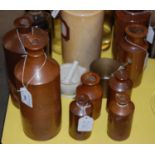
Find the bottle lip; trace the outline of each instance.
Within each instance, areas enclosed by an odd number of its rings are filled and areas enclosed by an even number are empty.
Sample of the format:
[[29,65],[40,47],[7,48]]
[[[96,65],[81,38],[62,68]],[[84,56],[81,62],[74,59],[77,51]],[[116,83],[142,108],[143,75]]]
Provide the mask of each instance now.
[[126,26],[125,29],[126,34],[131,37],[138,38],[142,38],[146,37],[147,33],[148,30],[147,30],[146,26],[139,24],[130,24]]
[[16,28],[30,28],[32,26],[33,22],[29,17],[25,16],[20,16],[22,17],[19,17],[14,20],[14,24]]
[[45,37],[41,35],[32,34],[28,34],[24,39],[24,44],[25,48],[29,49],[30,50],[35,50],[33,51],[42,49],[47,45],[48,41],[48,38]]
[[77,96],[76,95],[75,99],[78,104],[82,106],[84,106],[89,103],[90,103],[90,99],[89,99],[88,95],[84,94],[81,94]]
[[91,86],[99,84],[100,80],[100,76],[97,74],[93,72],[86,72],[86,73],[82,75],[81,80],[83,84]]

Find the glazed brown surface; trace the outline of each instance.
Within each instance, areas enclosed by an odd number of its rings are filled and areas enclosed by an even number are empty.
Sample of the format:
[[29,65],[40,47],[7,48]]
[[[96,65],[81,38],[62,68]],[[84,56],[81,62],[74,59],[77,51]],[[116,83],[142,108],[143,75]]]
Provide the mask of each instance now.
[[[60,86],[60,69],[58,63],[53,59],[46,57],[43,48],[47,44],[47,40],[41,34],[40,36],[36,35],[28,35],[24,42],[25,47],[28,49],[28,54],[27,59],[25,63],[24,77],[23,81],[25,86],[26,85],[28,90],[32,96],[32,100],[33,108],[29,107],[20,100],[20,108],[22,120],[23,128],[26,135],[33,139],[38,140],[47,140],[57,135],[60,130],[61,126],[61,109]],[[17,84],[17,88],[20,89],[22,86],[23,88],[22,79],[24,60],[21,60],[16,66],[15,71],[15,75]],[[44,65],[40,71],[40,68],[44,62]],[[31,77],[33,79],[30,81]]]
[[109,105],[108,118],[108,127],[107,132],[109,137],[115,140],[123,140],[127,139],[130,135],[131,130],[132,126],[132,122],[134,110],[134,105],[130,100],[128,96],[123,94],[119,94],[121,95],[118,95],[116,100],[111,101]]
[[145,26],[137,24],[130,24],[132,25],[128,25],[125,30],[126,32],[126,36],[119,42],[118,47],[119,51],[117,56],[117,60],[120,62],[125,63],[129,61],[132,62],[126,68],[130,78],[133,82],[134,87],[140,85],[142,78],[144,67],[145,59],[147,54],[148,44],[145,39],[145,38],[147,34],[147,29]]
[[115,60],[117,55],[117,54],[119,51],[118,47],[117,46],[120,41],[125,34],[125,27],[129,24],[135,23],[140,24],[147,26],[149,25],[149,21],[151,13],[150,11],[128,11],[123,10],[119,11],[115,11],[115,17],[114,34],[112,48],[113,56]]
[[96,119],[100,116],[102,103],[102,99],[103,93],[102,88],[100,84],[100,79],[99,75],[93,72],[88,72],[84,74],[83,74],[81,78],[82,84],[78,86],[76,91],[76,95],[79,96],[82,94],[86,94],[89,98],[93,105],[93,118]]
[[[93,108],[91,102],[88,100],[84,100],[84,101],[80,103],[81,102],[78,102],[78,98],[77,100],[72,101],[70,105],[69,118],[69,133],[71,137],[77,140],[84,140],[90,137],[91,133],[92,132],[81,132],[77,130],[78,128],[78,123],[79,119],[86,115],[92,117]],[[78,103],[79,105],[85,107],[83,106],[87,106],[86,105],[90,107],[86,108],[85,113],[86,111],[85,115],[82,110],[82,109],[79,108],[79,106],[77,106],[77,101]],[[85,95],[81,95],[81,96],[76,97],[79,98],[82,96],[82,97],[84,96],[85,98]]]

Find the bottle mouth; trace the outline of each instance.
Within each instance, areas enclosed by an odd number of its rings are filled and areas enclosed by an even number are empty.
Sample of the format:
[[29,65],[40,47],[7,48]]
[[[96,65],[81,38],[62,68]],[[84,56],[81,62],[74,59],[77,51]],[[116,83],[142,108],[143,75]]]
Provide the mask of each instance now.
[[138,24],[132,24],[128,25],[125,29],[126,34],[129,36],[136,38],[142,38],[146,37],[147,33],[147,29],[146,26]]
[[83,74],[81,78],[82,83],[86,85],[92,86],[98,84],[100,81],[100,76],[97,74],[93,72],[88,72],[84,74]]
[[114,74],[117,79],[121,81],[125,81],[129,79],[129,77],[126,71],[124,70],[126,69],[119,69],[121,70],[117,70]]

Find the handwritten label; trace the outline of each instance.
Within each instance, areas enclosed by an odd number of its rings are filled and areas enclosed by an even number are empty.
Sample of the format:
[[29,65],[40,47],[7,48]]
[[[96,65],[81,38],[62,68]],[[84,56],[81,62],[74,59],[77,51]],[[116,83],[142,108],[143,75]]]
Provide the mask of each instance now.
[[27,106],[32,108],[33,107],[32,102],[32,96],[30,92],[28,91],[26,87],[23,87],[21,88],[20,89],[21,100],[26,106],[27,104]]
[[86,115],[86,116],[83,117],[79,119],[78,124],[78,131],[81,132],[88,132],[92,131],[94,121],[92,117]]

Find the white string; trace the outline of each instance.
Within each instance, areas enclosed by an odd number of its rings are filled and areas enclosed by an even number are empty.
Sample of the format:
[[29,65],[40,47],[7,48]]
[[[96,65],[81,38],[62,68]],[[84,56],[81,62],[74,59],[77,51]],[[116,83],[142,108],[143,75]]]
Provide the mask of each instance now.
[[126,36],[125,35],[125,40],[130,44],[139,48],[145,51],[146,53],[147,51],[147,50],[141,46],[139,46],[139,45],[132,42],[128,40]]
[[[27,58],[27,54],[26,57],[25,57],[22,71],[22,83],[23,87],[28,87],[29,83],[32,81],[35,76],[36,76],[37,72],[36,71],[28,81],[25,86],[24,81],[24,75],[26,64]],[[47,58],[46,54],[44,52],[45,60],[44,61],[38,70],[39,73],[44,66],[46,64]]]
[[90,107],[90,105],[88,105],[88,103],[84,106],[80,105],[77,101],[76,104],[80,109],[81,109],[84,116],[87,115],[86,110],[86,109]]
[[16,29],[17,36],[22,47],[24,53],[27,54],[27,53],[24,46],[22,41],[20,37],[18,29]]

